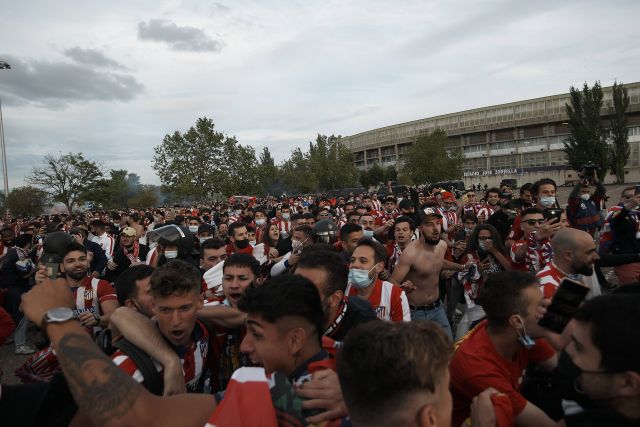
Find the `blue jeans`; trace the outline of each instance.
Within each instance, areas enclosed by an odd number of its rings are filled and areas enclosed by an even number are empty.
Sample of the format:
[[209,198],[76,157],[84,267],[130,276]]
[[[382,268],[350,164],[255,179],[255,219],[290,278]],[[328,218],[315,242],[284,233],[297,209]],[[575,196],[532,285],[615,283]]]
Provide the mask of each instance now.
[[443,302],[439,307],[429,310],[419,309],[415,310],[411,309],[411,320],[429,320],[434,322],[439,325],[443,328],[445,333],[453,340],[453,337],[451,327],[447,317]]

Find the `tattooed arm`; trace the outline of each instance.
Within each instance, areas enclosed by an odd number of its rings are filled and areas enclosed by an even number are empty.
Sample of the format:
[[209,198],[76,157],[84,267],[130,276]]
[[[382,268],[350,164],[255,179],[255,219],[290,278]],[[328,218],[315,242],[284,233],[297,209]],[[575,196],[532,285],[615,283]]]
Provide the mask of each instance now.
[[[161,398],[151,394],[121,370],[105,355],[101,352],[78,322],[70,321],[62,324],[48,324],[46,330],[56,351],[61,367],[78,407],[87,415],[95,426],[143,426],[147,425],[160,426],[203,426],[215,408],[214,396],[190,394]],[[40,325],[44,315],[51,307],[68,306],[71,296],[64,280],[50,281],[46,280],[23,296],[22,309],[31,320]]]

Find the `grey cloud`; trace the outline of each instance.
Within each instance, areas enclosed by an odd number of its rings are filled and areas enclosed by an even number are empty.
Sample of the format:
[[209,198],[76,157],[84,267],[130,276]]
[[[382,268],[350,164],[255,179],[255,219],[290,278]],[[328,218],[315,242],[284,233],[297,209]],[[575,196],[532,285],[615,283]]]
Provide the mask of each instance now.
[[167,43],[171,49],[179,51],[206,52],[218,52],[222,49],[223,45],[221,41],[212,39],[202,30],[194,27],[184,26],[180,26],[168,20],[160,19],[153,19],[146,22],[140,22],[138,25],[138,39]]
[[99,51],[95,49],[86,49],[78,47],[73,47],[64,51],[65,56],[78,63],[102,67],[120,69],[124,68],[121,64],[114,60],[109,58]]
[[144,86],[131,75],[95,69],[87,65],[74,63],[33,60],[25,60],[7,55],[1,55],[12,66],[12,70],[3,70],[0,76],[0,94],[11,104],[33,104],[50,108],[60,108],[74,101],[111,101],[115,100],[127,101],[132,99],[144,91]]

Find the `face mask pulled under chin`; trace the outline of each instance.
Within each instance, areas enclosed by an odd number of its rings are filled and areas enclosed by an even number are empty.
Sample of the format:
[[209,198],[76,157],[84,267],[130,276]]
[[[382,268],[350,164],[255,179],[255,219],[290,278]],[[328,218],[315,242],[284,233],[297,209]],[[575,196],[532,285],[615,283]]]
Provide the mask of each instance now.
[[530,349],[536,345],[535,341],[528,335],[526,331],[526,327],[524,325],[524,321],[521,316],[517,316],[521,321],[523,333],[517,328],[516,327],[516,331],[518,335],[518,340],[522,346],[526,348],[526,349]]

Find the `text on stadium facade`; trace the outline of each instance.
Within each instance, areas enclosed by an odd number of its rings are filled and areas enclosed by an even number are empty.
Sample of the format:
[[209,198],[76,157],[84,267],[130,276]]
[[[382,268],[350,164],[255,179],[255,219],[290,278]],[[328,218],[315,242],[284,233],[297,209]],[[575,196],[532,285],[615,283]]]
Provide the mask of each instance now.
[[463,176],[466,177],[481,176],[500,175],[521,174],[524,170],[516,168],[512,168],[510,169],[498,169],[479,171],[472,171],[464,172]]

